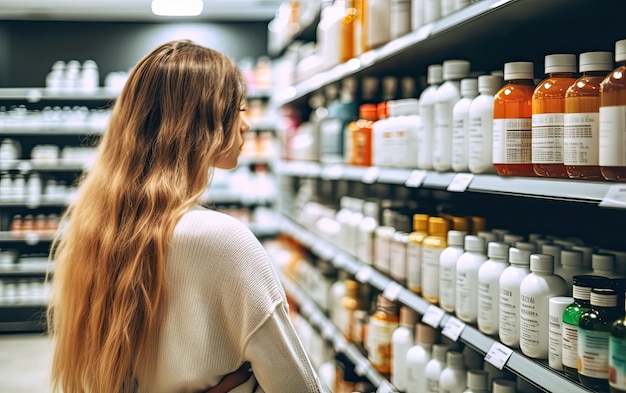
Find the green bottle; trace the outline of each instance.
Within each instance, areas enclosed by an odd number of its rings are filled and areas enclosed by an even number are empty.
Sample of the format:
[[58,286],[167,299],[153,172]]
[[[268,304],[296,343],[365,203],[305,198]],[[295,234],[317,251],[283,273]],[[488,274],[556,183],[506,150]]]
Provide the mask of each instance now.
[[[609,377],[610,393],[626,393],[626,316],[623,317],[614,322],[611,331],[611,335],[609,341]],[[626,303],[626,297],[623,290],[618,292],[618,300],[622,299]],[[626,306],[621,309],[624,309],[626,315]]]

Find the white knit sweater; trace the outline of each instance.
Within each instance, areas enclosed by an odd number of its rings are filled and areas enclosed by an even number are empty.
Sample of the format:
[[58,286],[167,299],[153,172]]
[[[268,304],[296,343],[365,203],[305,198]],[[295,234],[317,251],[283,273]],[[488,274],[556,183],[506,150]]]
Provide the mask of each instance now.
[[320,383],[306,355],[289,319],[286,298],[270,260],[259,242],[246,226],[228,215],[198,207],[184,215],[175,228],[166,261],[167,297],[167,310],[160,340],[153,350],[153,375],[147,378],[152,383],[139,389],[143,392],[156,393],[199,392],[217,384],[223,376],[237,369],[246,361],[251,362],[254,375],[249,381],[231,392],[305,393],[321,391]]

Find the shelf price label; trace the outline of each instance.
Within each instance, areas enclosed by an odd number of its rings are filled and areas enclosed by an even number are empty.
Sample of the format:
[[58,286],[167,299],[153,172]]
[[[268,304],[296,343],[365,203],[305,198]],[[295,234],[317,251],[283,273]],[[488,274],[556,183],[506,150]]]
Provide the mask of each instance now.
[[622,185],[612,185],[607,191],[603,199],[598,206],[604,207],[617,208],[626,208],[626,186]]
[[360,376],[365,376],[371,367],[371,365],[369,361],[366,360],[368,359],[363,358],[356,364],[355,369],[356,374]]
[[421,321],[426,324],[434,328],[438,328],[445,314],[444,310],[434,305],[430,305],[427,309],[423,316]]
[[337,353],[345,353],[347,350],[347,346],[346,341],[342,338],[344,337],[338,337],[334,336],[333,346],[334,348]]
[[458,341],[459,338],[466,325],[461,321],[454,317],[450,317],[446,322],[442,331],[442,335],[446,336],[455,342]]
[[454,192],[462,192],[466,191],[469,185],[473,179],[474,175],[470,173],[457,173],[452,180],[447,189],[447,191]]
[[338,269],[343,269],[348,263],[348,258],[343,254],[338,254],[333,260],[333,266]]
[[323,179],[330,180],[336,180],[340,179],[343,175],[343,167],[340,165],[329,165],[325,167],[324,167],[321,172],[321,176]]
[[325,324],[322,329],[321,334],[324,339],[329,340],[333,339],[335,336],[335,331],[332,326],[329,325],[331,324]]
[[368,283],[371,278],[373,274],[373,270],[371,266],[364,265],[357,271],[355,277],[359,282],[364,283]]
[[499,342],[494,342],[484,359],[484,360],[488,362],[500,370],[502,370],[513,352],[511,349],[505,346]]
[[373,184],[377,181],[380,174],[380,169],[377,167],[369,167],[365,172],[362,178],[362,182],[366,184]]
[[396,301],[397,300],[404,289],[401,285],[393,281],[391,281],[385,288],[383,292],[383,296],[388,299],[392,301]]
[[406,181],[405,182],[405,187],[420,188],[423,183],[426,177],[426,171],[424,170],[413,170],[409,175]]

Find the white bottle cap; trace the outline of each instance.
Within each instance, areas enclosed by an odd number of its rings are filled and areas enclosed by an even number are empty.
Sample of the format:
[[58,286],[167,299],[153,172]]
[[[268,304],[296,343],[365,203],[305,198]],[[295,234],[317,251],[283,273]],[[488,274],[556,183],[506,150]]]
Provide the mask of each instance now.
[[398,113],[400,108],[395,100],[390,100],[388,101],[387,102],[387,116],[390,117],[395,117],[401,115]]
[[579,268],[583,268],[583,254],[581,251],[571,250],[561,250],[561,255],[560,262],[563,267]]
[[453,351],[448,351],[446,355],[446,363],[447,367],[455,369],[462,369],[465,367],[464,364],[464,360],[463,355],[461,352]]
[[549,315],[558,317],[560,321],[563,314],[565,308],[570,305],[574,302],[574,298],[566,296],[557,296],[549,298]]
[[601,51],[595,52],[585,52],[580,54],[579,59],[579,72],[598,71],[611,71],[613,68],[613,55],[611,52]]
[[503,236],[503,241],[511,245],[515,245],[515,243],[520,242],[524,242],[524,237],[520,235],[512,234],[506,234],[504,235]]
[[466,235],[464,241],[464,249],[467,251],[485,253],[485,240],[481,237],[473,235]]
[[532,254],[530,257],[530,268],[532,272],[541,273],[553,273],[554,269],[554,257],[550,255],[544,254]]
[[467,386],[473,391],[481,390],[488,391],[488,379],[489,375],[487,371],[482,370],[478,369],[472,369],[467,371]]
[[445,364],[446,360],[447,353],[450,348],[448,345],[444,344],[434,344],[432,348],[432,357],[440,362]]
[[469,61],[463,60],[445,60],[443,64],[442,76],[443,80],[450,80],[466,78],[469,74],[470,69],[470,65]]
[[428,345],[433,345],[437,340],[437,330],[430,326],[419,322],[421,323],[417,323],[415,333],[415,342],[419,344]]
[[496,379],[494,380],[493,381],[493,386],[492,393],[516,393],[517,389],[516,383],[513,381],[505,379]]
[[537,252],[537,248],[536,244],[531,242],[517,241],[514,245],[516,248],[526,250],[533,252]]
[[488,242],[488,257],[494,259],[508,259],[510,245],[504,242]]
[[464,243],[464,239],[468,232],[455,230],[451,230],[449,231],[448,232],[447,241],[449,246],[463,247]]
[[442,69],[443,69],[442,65],[438,64],[428,65],[427,76],[427,84],[430,85],[437,85],[441,83],[442,83],[443,79],[442,78]]
[[626,61],[626,39],[618,40],[615,44],[615,61],[618,62]]
[[363,208],[364,215],[369,217],[378,218],[378,205],[374,202],[369,201],[364,203]]
[[583,256],[583,267],[585,267],[591,269],[592,263],[592,255],[594,251],[593,247],[587,246],[574,246],[570,249],[582,252]]
[[342,196],[340,199],[340,207],[343,208],[347,208],[350,206],[352,197],[346,196]]
[[484,238],[487,243],[492,242],[498,241],[497,236],[495,233],[487,231],[479,231],[477,234],[478,236]]
[[615,257],[613,254],[604,253],[592,254],[592,270],[609,271],[614,271],[615,267]]
[[509,248],[509,262],[515,265],[530,266],[530,259],[531,251],[520,249],[513,247]]
[[467,97],[475,97],[478,93],[478,82],[476,78],[466,78],[461,80],[460,87],[460,92],[462,96]]
[[565,72],[569,72],[573,73],[576,72],[576,56],[573,54],[553,54],[545,56],[545,73]]
[[493,75],[480,75],[478,78],[478,91],[483,94],[489,94],[493,95],[498,91],[502,84],[501,81],[503,79]]
[[532,62],[510,62],[504,64],[504,80],[527,79],[533,80],[534,76],[534,66]]
[[559,245],[553,244],[543,244],[541,247],[541,253],[551,255],[555,258],[555,265],[561,264],[561,252],[563,249],[563,247]]

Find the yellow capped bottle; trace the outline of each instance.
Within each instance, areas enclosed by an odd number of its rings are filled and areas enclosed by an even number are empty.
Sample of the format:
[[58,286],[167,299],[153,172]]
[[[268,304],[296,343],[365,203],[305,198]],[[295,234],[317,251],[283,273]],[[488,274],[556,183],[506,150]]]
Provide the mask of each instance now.
[[422,291],[422,267],[421,263],[422,259],[422,251],[423,241],[428,235],[428,224],[429,214],[413,214],[413,230],[409,235],[409,242],[407,248],[407,287],[412,291],[420,295]]
[[441,217],[430,217],[428,221],[428,231],[429,235],[422,241],[422,296],[428,301],[434,304],[439,303],[439,275],[440,257],[441,253],[447,246],[447,233],[449,229],[449,225],[447,220]]

